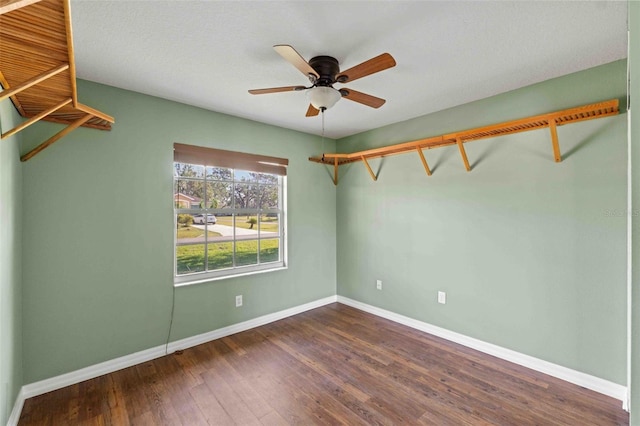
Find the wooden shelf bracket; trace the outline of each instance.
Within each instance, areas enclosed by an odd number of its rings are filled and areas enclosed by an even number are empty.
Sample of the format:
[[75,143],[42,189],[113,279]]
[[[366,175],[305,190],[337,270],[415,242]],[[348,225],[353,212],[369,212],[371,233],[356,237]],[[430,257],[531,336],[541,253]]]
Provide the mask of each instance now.
[[42,143],[21,157],[20,160],[23,162],[28,160],[38,153],[68,134],[69,133],[79,127],[87,121],[94,117],[88,114],[78,119],[74,122],[70,124],[65,128],[60,131],[46,141]]
[[416,149],[420,157],[422,163],[427,175],[431,177],[432,173],[428,165],[425,157],[421,147],[416,147]]
[[428,176],[432,174],[424,156],[423,150],[439,148],[447,146],[457,145],[466,170],[471,170],[464,144],[473,141],[528,131],[549,128],[550,132],[554,158],[556,162],[562,162],[557,131],[557,126],[616,115],[619,113],[619,103],[617,99],[610,100],[563,110],[500,123],[402,143],[393,145],[345,154],[341,153],[325,153],[320,157],[309,157],[310,161],[334,166],[334,184],[338,185],[338,170],[339,166],[359,161],[363,162],[373,180],[377,182],[378,176],[374,174],[368,162],[371,158],[377,158],[417,151]]
[[69,69],[69,64],[63,64],[50,70],[44,72],[12,88],[4,88],[9,90],[6,90],[0,93],[0,101],[1,101],[9,97],[14,96],[23,91],[60,73]]
[[470,167],[466,152],[464,148],[462,139],[459,137],[457,137],[456,140],[465,168],[467,172],[471,171],[471,167]]
[[48,115],[56,111],[66,105],[72,102],[72,98],[68,98],[60,103],[40,113],[26,121],[18,125],[14,128],[2,134],[1,137],[3,139],[7,138],[20,131],[43,118]]
[[364,156],[362,156],[362,160],[364,163],[371,177],[374,181],[377,181],[377,177],[372,170],[367,160]]
[[550,131],[553,150],[555,162],[561,162],[562,160],[559,145],[556,122],[554,118],[549,118],[549,127]]

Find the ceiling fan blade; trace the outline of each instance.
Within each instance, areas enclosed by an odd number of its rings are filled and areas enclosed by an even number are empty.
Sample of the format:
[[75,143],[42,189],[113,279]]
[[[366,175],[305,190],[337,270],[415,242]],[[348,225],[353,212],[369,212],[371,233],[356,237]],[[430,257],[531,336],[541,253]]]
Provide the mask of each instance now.
[[319,110],[314,107],[314,106],[310,104],[306,114],[306,118],[307,117],[317,116],[319,114]]
[[268,88],[262,89],[253,89],[248,91],[249,93],[254,95],[261,94],[275,93],[279,92],[294,91],[298,91],[306,89],[306,87],[304,86],[287,86],[285,87]]
[[283,58],[293,65],[299,70],[306,76],[312,75],[316,78],[320,78],[317,73],[309,64],[292,46],[288,45],[275,45],[274,48]]
[[342,72],[336,77],[336,81],[343,83],[350,82],[363,77],[376,73],[395,66],[396,63],[393,57],[388,53],[384,53],[380,55]]
[[344,88],[339,90],[346,99],[366,105],[373,108],[378,108],[382,106],[386,101],[383,99],[370,95],[350,89]]

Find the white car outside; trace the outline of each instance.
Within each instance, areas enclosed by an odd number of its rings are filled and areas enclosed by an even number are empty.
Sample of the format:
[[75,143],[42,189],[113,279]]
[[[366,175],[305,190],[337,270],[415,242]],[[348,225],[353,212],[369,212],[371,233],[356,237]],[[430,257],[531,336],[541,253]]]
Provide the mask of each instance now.
[[206,217],[206,223],[211,224],[215,224],[217,221],[214,215],[212,214],[208,214],[206,215],[202,214],[198,214],[193,216],[193,223],[196,224],[204,224],[205,222],[205,215]]

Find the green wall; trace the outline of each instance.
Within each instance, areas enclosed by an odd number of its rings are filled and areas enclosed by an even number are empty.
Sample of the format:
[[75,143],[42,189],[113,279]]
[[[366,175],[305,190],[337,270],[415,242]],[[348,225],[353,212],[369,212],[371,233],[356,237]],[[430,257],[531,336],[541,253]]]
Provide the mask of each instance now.
[[[336,265],[335,190],[325,169],[311,166],[306,158],[321,153],[321,138],[80,80],[77,85],[80,101],[114,116],[117,121],[110,132],[80,128],[23,164],[24,222],[24,314],[24,383],[30,383],[166,343],[172,302],[173,262],[172,143],[177,142],[288,158],[288,229],[289,269],[177,288],[172,340],[177,340],[336,294]],[[24,152],[52,135],[60,126],[44,122],[26,130]],[[234,298],[238,294],[244,295],[244,307],[235,309]],[[334,150],[334,141],[329,141],[327,147]]]
[[[23,383],[22,356],[22,244],[22,228],[21,224],[23,191],[21,165],[19,161],[19,148],[20,140],[19,135],[0,141],[0,424],[5,424],[13,408],[15,399]],[[8,131],[20,122],[17,112],[10,101],[0,102],[0,133]]]
[[632,290],[631,329],[631,360],[630,409],[631,407],[630,425],[635,426],[640,425],[640,218],[639,214],[640,210],[640,2],[629,2],[629,16],[630,38],[629,55],[630,77],[631,114],[633,118],[631,122],[631,143],[632,181],[631,185],[632,191],[632,214],[630,215],[632,223],[632,273],[631,286]]
[[[466,173],[456,146],[424,151],[434,175],[427,177],[417,154],[406,154],[371,161],[372,168],[379,171],[378,181],[374,183],[361,163],[341,167],[337,194],[338,294],[626,386],[626,236],[627,168],[626,113],[613,117],[558,127],[563,163],[555,164],[548,130],[533,131],[465,144],[473,170]],[[421,138],[614,98],[624,100],[626,91],[626,61],[620,61],[336,141],[340,150],[348,152]],[[437,291],[447,292],[447,305],[437,304]],[[375,290],[375,279],[383,280],[383,291]]]

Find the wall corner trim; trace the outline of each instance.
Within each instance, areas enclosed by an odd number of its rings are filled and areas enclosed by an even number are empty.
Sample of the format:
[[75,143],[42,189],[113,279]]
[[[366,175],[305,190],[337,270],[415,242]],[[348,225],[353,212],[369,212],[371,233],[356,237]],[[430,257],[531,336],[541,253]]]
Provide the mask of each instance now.
[[622,385],[575,370],[555,364],[530,356],[467,336],[424,322],[342,296],[337,295],[338,302],[409,327],[431,334],[479,351],[528,368],[563,380],[611,397],[621,401],[623,409],[627,410],[627,387]]
[[17,426],[19,421],[20,416],[21,414],[25,399],[24,392],[24,387],[20,389],[20,390],[17,396],[11,413],[7,421],[7,426]]
[[[12,426],[17,425],[24,403],[26,399],[126,368],[164,356],[166,347],[162,344],[157,346],[57,376],[22,386],[15,403],[7,425]],[[276,321],[313,309],[336,302],[338,297],[334,295],[304,304],[242,322],[201,334],[169,343],[168,348],[168,354],[180,349],[184,349],[247,330]]]

